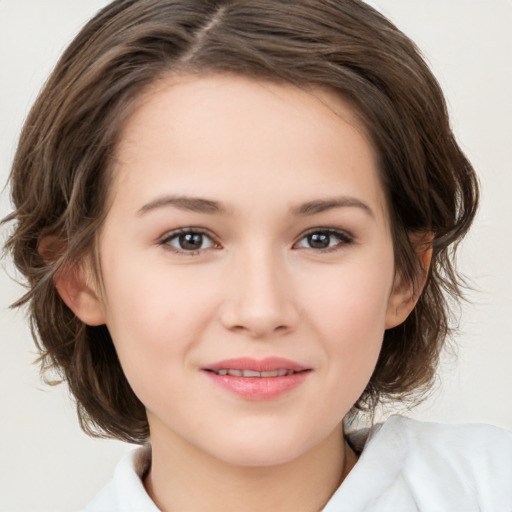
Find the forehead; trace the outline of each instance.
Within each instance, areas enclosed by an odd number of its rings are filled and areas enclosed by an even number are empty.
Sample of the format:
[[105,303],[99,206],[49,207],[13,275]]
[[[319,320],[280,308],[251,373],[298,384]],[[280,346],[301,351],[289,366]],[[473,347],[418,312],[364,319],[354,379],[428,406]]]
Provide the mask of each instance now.
[[[114,170],[114,188],[148,198],[159,187],[175,188],[172,192],[189,194],[202,189],[221,195],[238,186],[237,197],[245,190],[250,196],[265,183],[271,188],[280,188],[285,195],[294,191],[305,196],[310,192],[320,196],[332,196],[332,187],[344,175],[344,188],[362,185],[382,206],[385,202],[377,168],[374,151],[362,123],[349,103],[334,92],[319,88],[300,89],[291,85],[259,81],[232,75],[203,76],[169,76],[155,84],[146,93],[123,127],[117,149]],[[356,190],[341,191],[356,194]],[[296,197],[305,200],[309,197]]]
[[159,124],[163,127],[177,126],[183,132],[191,127],[199,134],[198,125],[222,127],[232,123],[247,124],[255,121],[264,123],[267,131],[274,129],[279,121],[284,121],[288,132],[293,134],[293,130],[302,128],[306,122],[311,128],[318,128],[322,125],[335,130],[340,125],[340,120],[349,125],[371,144],[366,128],[354,109],[342,95],[324,87],[304,85],[303,89],[288,83],[254,79],[234,74],[212,74],[203,76],[170,74],[151,85],[140,95],[135,107],[123,124],[119,139],[118,153],[127,150],[130,143],[137,139],[138,132]]

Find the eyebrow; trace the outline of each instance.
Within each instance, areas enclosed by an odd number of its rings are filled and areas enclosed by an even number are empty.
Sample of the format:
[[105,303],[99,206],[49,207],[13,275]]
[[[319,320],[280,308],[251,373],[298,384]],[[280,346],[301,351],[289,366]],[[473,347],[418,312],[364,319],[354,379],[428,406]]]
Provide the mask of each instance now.
[[372,217],[376,217],[375,216],[372,210],[367,204],[356,198],[343,196],[345,197],[330,198],[310,201],[302,204],[292,209],[292,214],[303,216],[307,216],[316,214],[333,209],[347,207],[353,207],[362,209]]
[[137,215],[142,215],[150,211],[161,208],[171,206],[182,210],[208,214],[228,214],[228,210],[218,202],[213,200],[196,197],[166,195],[151,201],[138,210]]
[[[137,215],[141,216],[151,211],[166,207],[174,207],[181,210],[199,213],[208,214],[228,215],[232,212],[218,201],[199,197],[187,196],[164,195],[151,201],[138,210]],[[353,197],[344,196],[332,198],[313,200],[291,208],[290,212],[294,215],[299,216],[309,216],[333,209],[351,207],[360,208],[372,217],[375,217],[372,209],[365,203],[358,199]]]

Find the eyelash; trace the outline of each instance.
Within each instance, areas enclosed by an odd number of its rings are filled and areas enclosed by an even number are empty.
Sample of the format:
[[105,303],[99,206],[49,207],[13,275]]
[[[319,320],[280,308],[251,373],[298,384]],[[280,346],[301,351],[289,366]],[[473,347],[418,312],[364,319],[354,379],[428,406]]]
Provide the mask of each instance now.
[[174,247],[170,245],[170,242],[175,239],[179,239],[180,236],[189,234],[205,236],[212,240],[212,245],[216,246],[220,245],[215,241],[215,238],[207,231],[203,229],[199,228],[183,228],[171,232],[165,235],[163,239],[161,240],[160,245],[164,246],[168,250],[174,253],[179,254],[190,256],[196,255],[205,250],[205,249],[190,250],[180,249]]
[[[345,246],[354,243],[354,237],[345,231],[329,228],[315,228],[308,231],[301,235],[299,242],[310,236],[319,234],[337,238],[340,241],[335,245],[333,247],[321,248],[316,249],[319,252],[323,253],[327,253],[339,250]],[[315,250],[313,247],[309,247],[309,249]]]
[[[209,232],[200,228],[183,228],[171,232],[167,234],[161,239],[160,244],[174,253],[182,255],[191,256],[197,255],[203,251],[212,248],[219,248],[219,244]],[[345,231],[329,228],[314,228],[302,234],[298,241],[294,245],[311,236],[319,234],[337,238],[340,241],[332,247],[320,248],[306,247],[309,249],[322,253],[327,253],[339,250],[344,246],[352,244],[355,240],[350,234]],[[191,234],[209,238],[212,243],[211,247],[193,250],[186,250],[182,248],[173,247],[170,242],[184,235],[189,235]]]

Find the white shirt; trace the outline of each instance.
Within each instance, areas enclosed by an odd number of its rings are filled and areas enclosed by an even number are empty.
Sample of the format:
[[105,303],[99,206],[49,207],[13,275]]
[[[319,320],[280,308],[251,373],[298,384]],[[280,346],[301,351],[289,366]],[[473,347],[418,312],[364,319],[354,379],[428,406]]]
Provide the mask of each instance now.
[[[417,421],[399,416],[393,416],[385,422],[365,431],[358,431],[348,436],[352,444],[363,449],[359,460],[324,508],[323,512],[508,512],[512,512],[512,433],[498,427],[480,424],[451,425]],[[82,512],[160,512],[146,493],[140,477],[148,466],[151,454],[148,446],[129,452],[118,464],[113,479]]]

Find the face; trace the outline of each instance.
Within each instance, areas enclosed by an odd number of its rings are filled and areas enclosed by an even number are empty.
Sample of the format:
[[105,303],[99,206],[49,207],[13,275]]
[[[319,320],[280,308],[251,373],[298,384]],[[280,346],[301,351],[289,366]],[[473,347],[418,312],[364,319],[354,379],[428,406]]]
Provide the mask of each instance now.
[[109,211],[99,242],[103,288],[97,295],[96,323],[106,322],[128,381],[147,409],[152,438],[179,441],[219,459],[238,465],[267,465],[291,461],[324,442],[333,432],[340,431],[342,419],[365,389],[376,363],[385,329],[404,320],[403,296],[394,287],[394,261],[387,207],[371,145],[349,104],[322,90],[302,91],[295,88],[230,76],[172,78],[158,84],[126,122],[116,156]]

